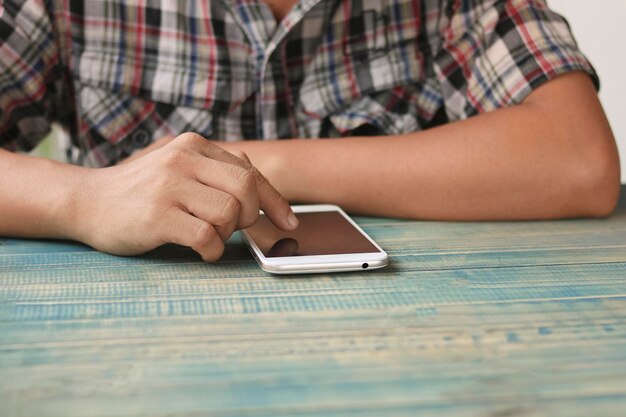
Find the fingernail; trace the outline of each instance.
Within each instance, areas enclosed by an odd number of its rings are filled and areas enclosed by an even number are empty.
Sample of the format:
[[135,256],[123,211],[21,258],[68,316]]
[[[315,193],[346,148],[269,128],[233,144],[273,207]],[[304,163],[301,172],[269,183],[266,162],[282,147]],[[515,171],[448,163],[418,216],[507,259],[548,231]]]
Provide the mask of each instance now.
[[290,211],[287,218],[288,224],[294,229],[298,227],[299,223],[299,222],[297,218],[294,213]]

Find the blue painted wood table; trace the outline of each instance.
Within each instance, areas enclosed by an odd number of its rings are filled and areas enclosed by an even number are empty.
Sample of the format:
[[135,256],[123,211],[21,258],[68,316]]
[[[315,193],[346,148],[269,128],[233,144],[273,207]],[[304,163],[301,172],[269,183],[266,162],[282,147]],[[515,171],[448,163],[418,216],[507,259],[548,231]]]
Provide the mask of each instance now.
[[609,219],[519,223],[450,223],[358,218],[358,222],[388,250],[392,262],[386,270],[358,273],[276,278],[262,272],[236,237],[229,244],[223,260],[215,265],[203,264],[189,250],[168,246],[138,258],[113,257],[73,243],[0,239],[0,417],[13,416],[378,416],[626,416],[626,207]]

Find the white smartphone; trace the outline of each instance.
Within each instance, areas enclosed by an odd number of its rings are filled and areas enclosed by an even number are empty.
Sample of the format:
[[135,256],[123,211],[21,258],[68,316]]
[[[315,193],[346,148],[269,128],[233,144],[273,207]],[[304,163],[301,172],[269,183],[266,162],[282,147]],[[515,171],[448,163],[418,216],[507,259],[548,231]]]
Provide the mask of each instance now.
[[257,222],[251,227],[242,231],[242,235],[251,252],[263,270],[276,274],[318,273],[375,269],[387,266],[388,260],[386,252],[377,244],[340,208],[334,205],[303,205],[291,207],[299,220],[299,226],[295,231],[286,232],[276,228],[262,212]]

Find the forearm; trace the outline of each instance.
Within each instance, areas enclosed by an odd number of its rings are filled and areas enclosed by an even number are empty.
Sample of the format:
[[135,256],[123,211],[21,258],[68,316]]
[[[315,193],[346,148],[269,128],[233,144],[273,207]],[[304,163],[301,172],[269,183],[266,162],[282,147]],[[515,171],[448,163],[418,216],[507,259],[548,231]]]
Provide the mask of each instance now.
[[73,221],[76,213],[73,213],[73,194],[78,188],[84,172],[88,169],[43,159],[22,155],[0,150],[0,226],[0,236],[59,238],[73,238]]
[[[612,136],[599,104],[577,105],[575,96],[573,105],[566,109],[540,105],[531,100],[524,104],[422,132],[400,136],[330,140],[301,140],[235,144],[241,147],[287,198],[300,202],[329,202],[336,203],[355,213],[408,218],[462,220],[506,219],[539,219],[606,215],[611,211],[619,191],[619,165]],[[585,92],[583,101],[596,97]]]
[[287,231],[297,227],[297,221],[287,202],[248,161],[243,160],[210,143],[198,135],[188,133],[171,140],[149,154],[120,166],[97,169],[89,169],[11,153],[0,150],[0,236],[66,238],[80,241],[98,250],[117,255],[134,255],[144,253],[166,243],[174,243],[192,248],[206,261],[215,261],[222,255],[225,241],[229,239],[235,229],[249,227],[255,222],[261,208],[276,226]]

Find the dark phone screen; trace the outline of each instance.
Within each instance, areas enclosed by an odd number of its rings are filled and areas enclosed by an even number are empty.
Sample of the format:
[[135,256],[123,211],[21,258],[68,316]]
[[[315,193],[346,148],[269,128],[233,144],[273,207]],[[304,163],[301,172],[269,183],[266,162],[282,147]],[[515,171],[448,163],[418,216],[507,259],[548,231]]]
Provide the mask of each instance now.
[[299,220],[299,226],[295,231],[287,232],[278,229],[269,221],[265,215],[261,215],[256,224],[246,230],[258,246],[265,257],[306,256],[357,253],[372,253],[380,251],[348,221],[339,212],[333,211],[326,212],[295,213]]

